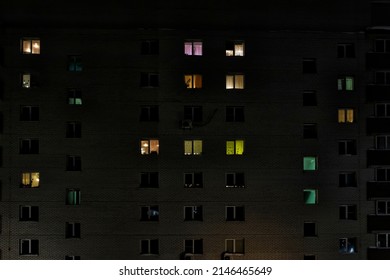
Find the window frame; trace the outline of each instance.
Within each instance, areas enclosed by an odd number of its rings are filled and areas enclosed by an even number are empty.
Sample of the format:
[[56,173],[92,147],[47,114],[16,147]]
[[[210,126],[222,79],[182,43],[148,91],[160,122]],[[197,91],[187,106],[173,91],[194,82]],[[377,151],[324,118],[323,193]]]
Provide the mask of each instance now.
[[65,227],[65,238],[68,239],[80,239],[81,237],[81,223],[77,222],[66,222]]
[[[160,154],[160,150],[159,139],[155,138],[150,138],[146,139],[141,139],[140,142],[140,152],[141,156],[151,156],[156,155],[156,156]],[[154,148],[150,148],[152,147],[152,143]]]
[[[311,189],[305,188],[307,189],[303,189],[303,201],[305,205],[317,205],[319,203],[318,190],[319,189]],[[312,198],[310,200],[310,198],[314,192],[314,202]],[[310,192],[310,195],[308,196],[305,194],[308,193]]]
[[[39,206],[25,205],[20,205],[19,208],[19,221],[27,221],[38,222],[39,220]],[[27,215],[27,217],[24,216]]]
[[[354,124],[356,121],[356,113],[354,108],[338,108],[338,123],[341,124]],[[349,114],[353,113],[352,114],[352,115]]]
[[[40,172],[22,172],[21,181],[21,185],[20,183],[21,188],[39,188],[40,186]],[[31,183],[26,184],[24,183],[28,181]],[[35,186],[36,185],[32,182],[37,182],[37,185]]]
[[[389,216],[390,214],[390,200],[377,200],[375,204],[375,211],[376,215],[381,216]],[[382,203],[384,204],[384,213],[380,212],[380,208],[379,204]]]
[[[243,172],[227,172],[225,175],[225,187],[228,188],[245,188],[246,186],[245,177],[245,173]],[[229,185],[230,181],[234,182],[233,183],[233,185]],[[239,182],[240,180],[244,181],[242,183],[244,184],[238,184],[241,182]],[[231,179],[229,178],[230,176],[231,178]]]
[[[19,239],[19,255],[22,256],[38,256],[39,254],[39,240],[37,239]],[[24,249],[22,248],[26,248],[23,245],[24,241],[28,243],[28,252],[24,252]],[[36,249],[36,252],[33,251]]]
[[[243,139],[234,139],[232,140],[226,140],[226,150],[225,152],[226,156],[243,156],[245,153],[245,140]],[[233,143],[233,145],[231,148],[231,143]],[[239,147],[242,146],[241,148]]]
[[[40,38],[36,37],[25,37],[21,39],[21,53],[24,55],[40,55],[41,53],[41,42]],[[35,49],[38,49],[38,52],[34,52],[34,44],[38,44],[38,47],[35,47]],[[29,46],[25,46],[26,43],[30,45]]]
[[79,106],[83,105],[82,94],[82,93],[80,89],[73,88],[69,88],[67,91],[67,104],[70,105],[75,106]]
[[[184,221],[203,221],[203,206],[201,205],[190,205],[192,206],[187,205],[189,206],[184,206]],[[188,214],[190,210],[191,215],[189,216],[187,216],[187,212]],[[197,213],[198,210],[201,213]],[[190,209],[188,212],[187,209]]]
[[[339,238],[339,253],[342,254],[354,254],[358,252],[358,248],[357,239],[356,237],[345,237],[343,238]],[[344,241],[345,243],[345,249],[342,249],[342,243],[340,243]],[[354,251],[351,251],[352,250]]]
[[[241,255],[245,254],[245,239],[225,239],[225,253],[227,253]],[[242,242],[242,251],[238,251],[237,246],[238,248],[237,244],[238,242]],[[229,247],[228,242],[232,242],[232,250],[229,250]]]
[[81,171],[82,169],[82,163],[81,156],[75,155],[67,155],[66,158],[66,171]]
[[68,138],[81,138],[82,134],[82,129],[81,122],[79,121],[69,121],[71,122],[66,122],[66,133],[65,137]]
[[21,105],[20,108],[20,121],[39,121],[39,109],[40,107],[36,105]]
[[140,221],[145,222],[158,222],[160,218],[160,214],[159,205],[142,205],[144,206],[140,206]]
[[184,77],[184,83],[186,88],[189,89],[196,89],[194,90],[202,89],[203,87],[203,75],[201,74],[185,74]]
[[68,55],[67,58],[67,68],[68,72],[82,72],[83,70],[82,56],[79,54],[75,54],[73,55]]
[[[374,42],[374,52],[377,53],[390,53],[390,39],[384,38],[376,38]],[[383,42],[383,51],[379,50],[378,46],[378,42]]]
[[[153,172],[147,171],[149,172],[141,172],[140,175],[140,182],[139,187],[142,188],[159,188],[159,172]],[[146,178],[146,182],[145,180]]]
[[140,121],[143,122],[158,122],[159,120],[159,106],[157,105],[144,105],[140,107]]
[[185,105],[183,111],[183,120],[189,120],[195,123],[201,123],[203,120],[203,106],[199,105]]
[[[225,56],[228,57],[244,57],[245,55],[245,41],[243,40],[227,40],[225,46]],[[242,51],[238,50],[239,45],[242,45]]]
[[[245,206],[241,205],[240,206],[234,205],[228,205],[226,206],[225,207],[225,221],[229,221],[227,222],[233,221],[237,221],[241,222],[245,221]],[[231,216],[230,217],[230,212],[233,215]],[[231,211],[228,210],[231,209]],[[241,210],[241,214],[240,212]]]
[[[338,43],[337,46],[337,58],[355,58],[356,56],[355,46],[354,43]],[[348,48],[349,46],[350,50],[348,52]],[[352,48],[352,52],[351,50]]]
[[[160,245],[159,243],[159,239],[141,239],[140,242],[140,255],[159,255],[159,249]],[[143,251],[144,247],[145,246],[141,243],[147,243],[147,248],[146,252]],[[156,252],[152,252],[154,251],[152,250],[154,246],[158,246],[156,247],[157,251]],[[157,244],[152,244],[152,242],[154,242]]]
[[19,154],[27,155],[28,154],[39,154],[39,139],[37,138],[22,138],[24,139],[19,139]]
[[140,87],[143,88],[159,88],[160,86],[160,74],[157,72],[141,72],[140,77]]
[[[76,188],[70,188],[66,189],[66,195],[65,204],[68,205],[74,206],[82,204],[81,203],[81,190]],[[72,198],[69,197],[71,196]]]
[[[184,55],[187,56],[203,56],[203,41],[199,39],[188,39],[184,41]],[[200,46],[200,55],[195,45],[195,44],[199,44]],[[191,51],[187,50],[187,46],[190,46]]]
[[[375,103],[375,109],[374,107],[375,111],[375,117],[378,118],[389,118],[390,116],[390,103]],[[379,106],[383,106],[384,111],[384,115],[379,115],[378,111],[380,110],[378,108]]]
[[317,72],[317,59],[315,58],[303,58],[302,61],[302,73],[305,74],[316,74]]
[[[198,255],[203,255],[203,239],[185,239],[184,242],[184,252],[185,254]],[[198,248],[199,247],[199,243],[200,243],[200,250],[196,248]],[[198,244],[196,244],[197,242]]]
[[[201,172],[184,172],[183,175],[184,188],[203,188],[203,173]],[[198,175],[200,179],[200,183],[195,182],[197,181],[196,178]],[[190,182],[187,182],[187,177],[191,177],[191,178]]]
[[357,146],[357,142],[356,139],[341,139],[343,140],[338,140],[338,154],[344,156],[350,156],[357,155],[357,150],[358,150]]
[[339,205],[339,220],[357,220],[357,205],[353,204],[342,204],[344,205]]
[[[203,153],[203,140],[199,139],[186,139],[188,140],[184,140],[184,156],[201,156]],[[189,152],[187,149],[189,146],[189,142],[191,145],[191,149]],[[200,152],[194,150],[198,150],[199,146],[200,148]]]
[[[376,233],[376,247],[379,248],[390,248],[390,233],[384,232],[379,232],[381,233]],[[381,243],[379,239],[380,239],[380,236],[384,236],[385,238],[385,243],[384,245],[386,246],[382,246],[380,245]]]
[[148,39],[146,40],[142,40],[141,43],[141,55],[159,55],[159,40],[157,39]]
[[[382,167],[378,168],[376,168],[375,171],[375,178],[376,182],[390,182],[390,168]],[[378,175],[378,171],[381,171],[379,170],[383,170],[384,174],[383,173],[385,180],[378,180],[378,177],[380,177],[383,175]]]
[[[355,86],[356,80],[355,82],[355,77],[350,75],[347,75],[343,76],[339,76],[337,79],[337,90],[340,92],[351,92],[355,91]],[[351,88],[349,87],[352,86]]]
[[[228,73],[227,75],[226,73],[225,89],[229,91],[232,90],[244,90],[245,88],[245,74],[243,73]],[[230,87],[229,83],[230,83],[229,79],[232,79],[232,87]],[[242,83],[242,87],[238,87],[241,86],[238,84]],[[241,79],[242,81],[241,83],[238,79]]]
[[[339,187],[357,187],[357,175],[355,171],[342,171],[344,172],[339,172]],[[352,177],[353,178],[351,184],[347,184],[352,180],[348,180]]]
[[[375,85],[389,86],[390,84],[390,70],[379,70],[374,72],[374,77]],[[383,75],[383,77],[378,76],[380,75]]]
[[303,227],[303,236],[306,237],[317,237],[317,223],[313,221],[305,221]]
[[226,106],[225,114],[226,118],[226,122],[241,122],[239,123],[245,122],[245,107],[243,106]]

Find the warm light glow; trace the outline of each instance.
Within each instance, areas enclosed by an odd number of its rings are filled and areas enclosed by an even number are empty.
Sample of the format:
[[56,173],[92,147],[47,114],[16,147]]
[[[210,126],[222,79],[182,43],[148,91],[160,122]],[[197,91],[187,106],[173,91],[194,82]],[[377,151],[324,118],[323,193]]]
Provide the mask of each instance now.
[[153,154],[158,154],[159,152],[159,140],[141,140],[141,153],[142,155]]
[[192,75],[185,75],[184,77],[185,83],[187,88],[202,88],[202,75],[196,74]]
[[202,140],[185,140],[184,143],[184,154],[187,155],[201,155],[202,153]]
[[237,74],[233,75],[226,75],[226,89],[244,89],[244,75],[240,74]]
[[244,151],[244,140],[228,140],[230,141],[226,141],[226,154],[229,155],[243,155]]
[[25,88],[30,88],[31,86],[31,75],[29,74],[23,74],[22,77],[22,87]]
[[40,54],[40,40],[34,39],[35,40],[27,39],[23,39],[22,42],[22,52],[25,54]]
[[39,176],[39,172],[33,172],[29,173],[22,173],[22,184],[24,187],[28,187],[32,188],[39,187],[40,181]]

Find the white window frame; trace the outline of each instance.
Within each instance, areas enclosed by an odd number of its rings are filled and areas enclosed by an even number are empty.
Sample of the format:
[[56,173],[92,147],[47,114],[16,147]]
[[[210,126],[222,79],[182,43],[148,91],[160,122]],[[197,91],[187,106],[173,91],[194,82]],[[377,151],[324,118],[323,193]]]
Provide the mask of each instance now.
[[[32,252],[32,243],[33,241],[37,241],[38,243],[38,249],[39,247],[39,240],[27,239],[20,239],[19,242],[19,254],[22,255],[27,255],[32,256],[30,255],[37,256],[39,255],[39,248],[37,253]],[[23,248],[22,244],[25,242],[28,242],[29,248],[27,253],[23,253]]]
[[[383,216],[389,216],[390,214],[390,200],[377,200],[376,203],[376,215]],[[385,213],[379,213],[379,206],[378,208],[379,203],[384,203],[385,205]]]
[[[245,207],[243,206],[237,206],[227,205],[229,206],[225,206],[225,220],[228,221],[245,221],[245,213],[243,219],[238,219],[237,214],[237,208],[242,208],[244,214],[245,212]],[[229,219],[228,214],[228,210],[229,208],[233,209],[233,217],[230,218],[232,219]]]
[[[390,233],[377,233],[376,236],[376,247],[379,248],[390,248]],[[384,246],[381,246],[379,239],[380,236],[384,236],[385,238],[385,242]]]

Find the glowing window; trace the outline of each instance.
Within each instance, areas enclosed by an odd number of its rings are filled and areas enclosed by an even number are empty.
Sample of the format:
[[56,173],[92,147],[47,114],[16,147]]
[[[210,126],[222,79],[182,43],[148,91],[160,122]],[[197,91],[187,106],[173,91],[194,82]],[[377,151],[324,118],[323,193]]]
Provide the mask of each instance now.
[[144,155],[155,154],[155,155],[159,154],[159,140],[153,139],[149,139],[151,140],[141,140],[140,145],[141,143],[141,154]]
[[27,188],[36,188],[40,186],[39,172],[24,172],[26,173],[22,173],[22,181],[21,186]]
[[346,77],[341,77],[337,79],[337,84],[339,92],[340,91],[353,91],[354,89],[354,77],[350,76],[344,76]]
[[71,105],[82,105],[82,99],[81,90],[75,89],[68,89],[68,104]]
[[66,192],[66,205],[80,205],[81,196],[81,192],[80,189],[67,189]]
[[185,55],[194,56],[202,56],[203,52],[203,42],[201,41],[194,41],[190,40],[192,41],[186,41],[184,44],[184,51]]
[[244,56],[244,42],[242,41],[227,41],[226,44],[226,56]]
[[197,74],[194,74],[190,75],[185,75],[184,78],[185,84],[187,88],[202,88],[202,75]]
[[25,38],[23,39],[22,40],[22,53],[25,54],[40,54],[40,39],[34,38],[36,39],[29,38]]
[[229,140],[227,141],[226,142],[226,154],[229,155],[243,155],[244,151],[244,140]]
[[304,198],[304,203],[308,205],[318,204],[318,191],[315,189],[305,189],[303,190]]
[[340,108],[342,109],[338,109],[338,123],[353,123],[354,121],[354,109],[348,108]]
[[228,74],[230,75],[226,75],[226,89],[244,89],[244,75],[242,74]]
[[339,241],[339,253],[346,254],[352,254],[357,252],[357,238],[355,237],[351,238],[340,238]]
[[318,169],[317,157],[311,156],[307,156],[303,158],[303,170],[306,171],[313,171]]
[[184,143],[184,154],[187,155],[201,155],[202,153],[202,140],[185,140]]
[[25,88],[30,88],[31,86],[31,74],[27,73],[23,74],[22,75],[22,87]]

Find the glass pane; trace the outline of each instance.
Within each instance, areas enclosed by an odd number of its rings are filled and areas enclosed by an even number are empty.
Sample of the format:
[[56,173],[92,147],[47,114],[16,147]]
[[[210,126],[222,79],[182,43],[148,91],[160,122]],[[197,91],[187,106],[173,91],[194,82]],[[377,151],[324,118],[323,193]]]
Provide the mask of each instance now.
[[387,244],[387,234],[377,234],[377,247],[385,247],[389,246]]
[[233,89],[234,87],[234,76],[232,75],[227,75],[226,78],[226,89]]
[[26,54],[30,54],[32,52],[31,47],[31,40],[23,40],[23,44],[22,49],[23,47],[23,53]]
[[193,80],[192,82],[193,78],[192,75],[185,75],[184,79],[186,87],[189,88],[193,88]]
[[184,154],[187,155],[192,155],[192,141],[190,140],[185,140],[184,143]]
[[234,146],[234,141],[226,141],[226,154],[229,155],[234,155],[235,151]]
[[193,141],[194,151],[194,155],[201,155],[202,153],[202,140],[195,140]]
[[354,90],[354,78],[352,77],[346,77],[346,89],[347,91],[351,91]]
[[244,43],[236,43],[234,47],[235,48],[234,52],[235,50],[235,56],[244,56]]
[[202,54],[202,42],[193,42],[194,54],[194,55],[199,56],[203,55]]
[[339,90],[343,90],[343,85],[344,79],[340,78],[337,80],[338,91]]
[[242,155],[244,151],[244,140],[236,140],[236,147],[235,151],[237,155]]
[[35,54],[40,54],[40,41],[38,40],[32,40],[32,53]]
[[244,253],[244,240],[242,239],[240,240],[236,240],[235,243],[235,252],[238,253]]
[[202,75],[194,75],[193,88],[202,88]]
[[347,122],[349,123],[353,123],[354,121],[354,110],[352,109],[347,109]]
[[31,84],[31,75],[29,74],[23,74],[22,77],[22,87],[25,88],[30,88]]
[[386,214],[386,206],[387,208],[386,204],[388,204],[384,201],[378,201],[377,204],[377,214]]
[[159,152],[159,140],[150,140],[150,153],[153,154],[158,154]]
[[225,242],[225,247],[226,245],[225,251],[228,252],[233,253],[234,251],[234,241],[236,240],[228,239]]
[[316,157],[304,157],[303,162],[303,169],[306,171],[312,171],[317,169],[316,162]]
[[142,140],[141,143],[141,154],[149,154],[149,141],[147,140]]
[[39,173],[37,172],[33,172],[35,173],[31,173],[31,187],[39,187],[40,180],[39,177]]
[[238,89],[244,89],[244,75],[235,75],[235,88]]
[[316,204],[317,202],[316,194],[316,190],[311,189],[307,189],[305,190],[304,191],[304,203],[307,204]]
[[346,121],[345,114],[345,110],[343,109],[339,109],[338,112],[338,122],[341,123],[345,123]]
[[185,55],[192,55],[192,42],[185,42],[184,45],[184,51]]
[[31,180],[30,173],[23,173],[22,176],[22,184],[25,186],[30,186],[31,182]]

